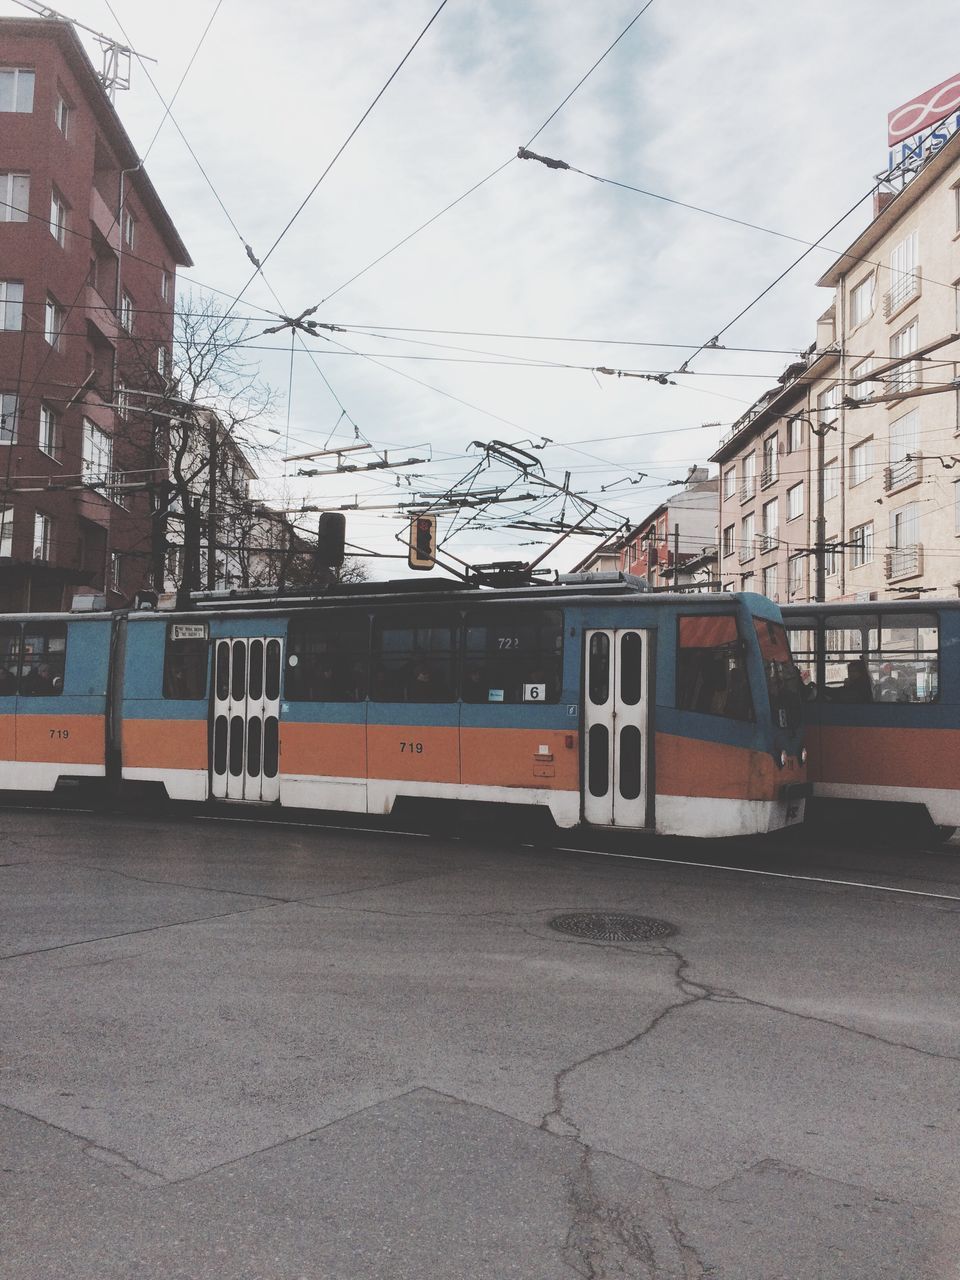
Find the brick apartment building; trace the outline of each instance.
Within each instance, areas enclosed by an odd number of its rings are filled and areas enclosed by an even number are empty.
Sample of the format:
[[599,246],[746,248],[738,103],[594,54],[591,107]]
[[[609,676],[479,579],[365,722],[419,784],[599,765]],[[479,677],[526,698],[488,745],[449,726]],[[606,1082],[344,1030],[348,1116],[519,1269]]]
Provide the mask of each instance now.
[[75,594],[105,594],[111,608],[127,602],[162,569],[164,546],[156,528],[154,491],[146,485],[162,477],[163,455],[155,452],[150,426],[126,419],[126,389],[161,389],[170,372],[176,268],[192,263],[72,25],[63,20],[0,18],[0,610],[68,609]]
[[716,533],[718,477],[710,478],[705,467],[692,467],[684,483],[667,501],[656,508],[626,533],[602,544],[573,567],[573,572],[621,570],[643,578],[653,587],[708,585],[716,577]]
[[[960,160],[960,128],[939,147],[920,147],[912,175],[899,189],[877,193],[872,221],[817,282],[832,291],[831,304],[818,323],[816,343],[738,421],[710,460],[720,465],[720,573],[724,589],[757,590],[783,603],[821,598],[862,600],[918,597],[927,592],[953,597],[960,586]],[[818,516],[823,521],[823,577],[818,585]]]

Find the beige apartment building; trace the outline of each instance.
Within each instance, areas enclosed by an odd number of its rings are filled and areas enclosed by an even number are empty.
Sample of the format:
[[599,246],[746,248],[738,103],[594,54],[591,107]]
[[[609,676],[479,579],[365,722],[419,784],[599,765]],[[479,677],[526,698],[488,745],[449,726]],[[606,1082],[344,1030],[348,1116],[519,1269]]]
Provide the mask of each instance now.
[[720,466],[720,576],[724,590],[757,590],[783,603],[818,599],[892,599],[929,593],[952,597],[960,588],[960,207],[960,133],[956,134],[924,163],[902,190],[878,194],[871,223],[817,281],[834,292],[831,304],[818,323],[816,343],[739,419],[711,459]]

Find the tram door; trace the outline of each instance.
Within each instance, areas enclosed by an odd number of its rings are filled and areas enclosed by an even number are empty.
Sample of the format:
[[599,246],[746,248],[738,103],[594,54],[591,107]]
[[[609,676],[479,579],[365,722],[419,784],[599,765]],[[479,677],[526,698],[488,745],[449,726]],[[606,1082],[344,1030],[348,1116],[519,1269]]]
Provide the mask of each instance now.
[[282,670],[282,641],[275,637],[219,638],[215,644],[215,669],[213,715],[213,743],[211,755],[211,794],[216,798],[268,802],[279,800],[279,716],[280,674]]
[[648,767],[650,720],[651,632],[632,630],[587,630],[583,699],[584,711],[584,818],[587,823],[641,828],[647,825]]

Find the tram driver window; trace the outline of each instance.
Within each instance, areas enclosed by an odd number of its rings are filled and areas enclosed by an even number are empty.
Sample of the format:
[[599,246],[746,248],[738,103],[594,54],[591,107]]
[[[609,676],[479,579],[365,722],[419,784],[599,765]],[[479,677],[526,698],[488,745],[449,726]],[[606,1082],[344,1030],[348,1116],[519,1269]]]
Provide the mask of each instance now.
[[61,695],[63,691],[67,629],[65,623],[51,623],[33,624],[27,623],[24,629],[22,645],[22,660],[19,691],[22,696],[48,697]]
[[753,710],[743,644],[738,635],[736,617],[732,615],[695,615],[680,617],[678,621],[677,692],[677,708],[739,720],[753,720]]
[[541,702],[556,703],[561,694],[563,629],[561,612],[530,609],[513,611],[491,608],[484,611],[468,612],[466,616],[462,688],[462,700],[469,703],[499,703],[512,704]]
[[21,626],[15,623],[1,623],[0,628],[0,699],[17,695],[19,675]]
[[182,700],[201,700],[207,696],[208,641],[206,635],[206,624],[185,624],[169,623],[166,630],[162,692],[164,698]]
[[416,615],[402,614],[386,615],[375,620],[371,673],[371,696],[374,700],[388,702],[429,703],[450,702],[454,697],[454,658],[456,630],[452,617],[428,616],[421,611]]
[[288,637],[285,697],[291,701],[350,702],[363,701],[367,696],[369,661],[369,619],[367,614],[339,614],[331,611],[312,617],[291,619]]

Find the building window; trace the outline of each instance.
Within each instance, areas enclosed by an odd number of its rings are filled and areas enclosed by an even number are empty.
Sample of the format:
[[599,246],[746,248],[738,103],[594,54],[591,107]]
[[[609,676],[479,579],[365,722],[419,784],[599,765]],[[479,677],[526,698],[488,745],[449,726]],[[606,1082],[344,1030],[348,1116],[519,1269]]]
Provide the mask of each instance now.
[[777,564],[771,564],[763,569],[762,579],[763,585],[763,594],[771,599],[775,599],[777,595]]
[[849,393],[852,399],[861,402],[869,399],[879,392],[881,386],[875,381],[867,380],[876,363],[874,357],[868,357],[852,368],[849,380]]
[[742,464],[742,476],[741,501],[744,502],[753,497],[755,491],[756,469],[756,453],[752,452],[744,457]]
[[5,172],[0,172],[0,222],[27,222],[29,206],[30,179],[28,174]]
[[739,559],[741,563],[752,559],[755,554],[755,521],[754,514],[750,513],[741,520],[741,544],[739,554]]
[[871,479],[873,464],[873,439],[869,438],[852,447],[849,452],[850,464],[850,486],[854,487]]
[[65,246],[65,241],[69,208],[61,194],[54,186],[51,195],[49,231],[61,246]]
[[57,459],[59,450],[59,424],[57,415],[46,405],[41,405],[40,418],[39,446],[41,450],[53,459]]
[[110,556],[110,574],[109,572],[110,585],[113,590],[119,592],[121,579],[122,557],[120,553],[115,551],[111,551]]
[[52,523],[51,518],[39,512],[35,512],[34,531],[33,560],[48,561],[51,557],[51,545]]
[[[890,337],[890,359],[901,359],[917,351],[919,344],[919,320],[915,320]],[[889,373],[889,385],[891,392],[897,393],[911,390],[919,386],[919,362],[915,360],[902,363]]]
[[890,423],[889,436],[889,466],[884,485],[887,492],[915,482],[920,478],[920,467],[918,455],[919,435],[919,410],[914,410]]
[[916,546],[919,542],[919,509],[917,503],[910,503],[890,513],[890,542],[892,550],[902,550]]
[[960,481],[956,481],[953,486],[955,495],[954,500],[955,528],[955,533],[960,536]]
[[850,324],[852,328],[859,326],[872,315],[874,308],[875,287],[876,279],[875,274],[871,273],[850,291]]
[[157,352],[157,371],[160,376],[166,378],[168,374],[169,364],[169,354],[166,348],[161,346]]
[[918,232],[912,232],[892,250],[890,258],[890,270],[891,286],[885,300],[885,311],[889,316],[898,310],[919,292],[918,237]]
[[22,327],[22,319],[24,288],[23,282],[0,280],[0,330],[6,330],[19,331]]
[[804,486],[802,481],[787,490],[787,515],[788,521],[794,520],[802,515],[804,510]]
[[33,70],[21,68],[0,68],[0,112],[32,113],[33,109],[35,74]]
[[960,233],[960,184],[956,184],[953,188],[953,195],[955,228],[955,232]]
[[831,577],[837,574],[839,566],[839,551],[834,543],[825,543],[824,557],[825,577]]
[[170,273],[165,270],[161,271],[161,299],[166,302],[170,300],[171,287],[170,289],[171,280]]
[[787,427],[787,449],[788,453],[795,453],[802,447],[803,439],[803,420],[799,416],[788,419]]
[[57,128],[65,138],[69,136],[69,125],[71,113],[71,108],[63,94],[58,92],[55,104],[55,122]]
[[778,437],[776,433],[764,439],[762,448],[763,452],[761,482],[762,487],[768,486],[777,479],[778,471]]
[[755,589],[755,575],[752,571],[741,576],[741,591],[746,592],[753,592]]
[[0,393],[0,444],[9,444],[15,442],[17,438],[18,416],[18,399],[16,395],[11,393]]
[[820,427],[835,422],[838,416],[840,397],[840,385],[836,384],[827,390],[819,394],[817,398],[817,414]]
[[732,523],[724,528],[722,534],[722,553],[725,558],[734,552],[734,537],[735,527]]
[[790,556],[788,563],[788,592],[790,599],[803,592],[804,565],[805,557],[801,554]]
[[778,499],[775,498],[763,505],[762,514],[763,551],[769,551],[776,546],[778,531]]
[[851,567],[856,568],[870,563],[873,558],[873,546],[874,536],[873,521],[852,528],[850,532],[851,554]]
[[825,462],[823,473],[824,502],[837,497],[839,493],[840,475],[839,460],[835,458]]
[[14,510],[11,505],[7,507],[0,507],[0,558],[11,558],[13,553],[12,548]]
[[44,338],[50,346],[56,349],[60,349],[61,341],[61,336],[65,321],[64,310],[54,299],[48,296],[45,306],[44,317]]
[[132,333],[134,320],[134,307],[133,300],[127,292],[123,291],[121,294],[120,315],[120,322],[123,327],[128,333]]
[[83,418],[83,427],[82,481],[87,485],[104,485],[108,483],[112,468],[112,437],[87,418]]
[[132,212],[128,209],[124,209],[123,216],[123,240],[129,249],[133,249],[135,240],[136,223],[137,221]]

